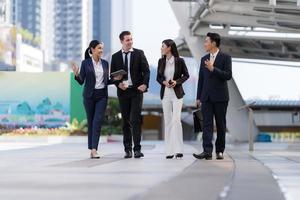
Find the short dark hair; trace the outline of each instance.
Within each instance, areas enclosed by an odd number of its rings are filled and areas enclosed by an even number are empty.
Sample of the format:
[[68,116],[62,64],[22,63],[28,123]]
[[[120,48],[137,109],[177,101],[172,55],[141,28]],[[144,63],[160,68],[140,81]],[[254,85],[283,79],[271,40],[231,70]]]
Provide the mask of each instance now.
[[129,31],[122,31],[119,36],[120,40],[123,41],[125,36],[127,35],[131,35],[131,32]]
[[221,38],[219,34],[218,33],[214,33],[208,32],[207,35],[207,37],[209,37],[211,41],[211,42],[215,42],[217,47],[219,47],[220,46]]

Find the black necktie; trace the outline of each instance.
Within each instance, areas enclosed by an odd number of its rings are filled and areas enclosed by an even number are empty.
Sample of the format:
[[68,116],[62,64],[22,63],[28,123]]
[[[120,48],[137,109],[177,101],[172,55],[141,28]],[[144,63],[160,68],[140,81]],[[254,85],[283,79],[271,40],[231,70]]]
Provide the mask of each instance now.
[[[125,56],[125,60],[124,65],[125,70],[128,74],[129,69],[128,71],[128,53],[130,52],[124,52]],[[128,75],[126,75],[125,74],[124,79],[128,79]]]

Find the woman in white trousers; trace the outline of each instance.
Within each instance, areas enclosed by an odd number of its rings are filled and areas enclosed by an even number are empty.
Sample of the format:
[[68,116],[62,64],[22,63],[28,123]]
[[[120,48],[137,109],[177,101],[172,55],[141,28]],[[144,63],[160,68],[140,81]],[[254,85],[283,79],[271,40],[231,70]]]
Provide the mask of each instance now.
[[169,39],[163,41],[161,49],[162,57],[158,62],[157,79],[161,86],[160,96],[162,101],[163,112],[164,118],[164,123],[166,159],[172,159],[175,155],[175,158],[183,158],[183,136],[181,120],[181,113],[183,102],[184,91],[182,85],[189,77],[188,70],[183,59],[179,57],[177,47],[174,41]]

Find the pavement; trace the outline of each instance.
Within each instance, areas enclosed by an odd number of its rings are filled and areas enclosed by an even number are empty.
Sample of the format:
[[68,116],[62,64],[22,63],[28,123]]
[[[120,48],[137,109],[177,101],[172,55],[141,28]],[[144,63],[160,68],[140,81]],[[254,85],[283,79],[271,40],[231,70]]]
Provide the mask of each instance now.
[[101,158],[97,160],[90,160],[85,137],[79,137],[61,138],[57,137],[47,138],[7,138],[0,137],[0,200],[33,200],[37,199],[48,200],[64,199],[81,200],[89,199],[124,200],[154,199],[163,200],[169,199],[176,200],[220,200],[224,199],[233,200],[284,200],[300,200],[300,169],[299,165],[300,157],[300,143],[289,144],[281,143],[255,143],[255,151],[248,153],[246,144],[227,145],[225,160],[197,160],[192,157],[192,153],[201,152],[200,142],[184,143],[184,159],[165,160],[164,143],[160,141],[142,141],[142,147],[145,157],[140,159],[123,159],[123,148],[121,142],[100,143],[100,152]]

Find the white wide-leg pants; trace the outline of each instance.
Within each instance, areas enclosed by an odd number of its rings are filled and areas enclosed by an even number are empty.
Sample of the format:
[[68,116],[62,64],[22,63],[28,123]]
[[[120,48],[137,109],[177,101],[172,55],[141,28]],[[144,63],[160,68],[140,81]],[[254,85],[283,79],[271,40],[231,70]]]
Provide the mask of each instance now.
[[163,113],[164,114],[165,146],[166,155],[174,155],[178,153],[183,153],[183,134],[181,120],[181,113],[183,102],[183,98],[179,99],[177,98],[173,89],[165,88],[165,91],[164,96],[162,101]]

